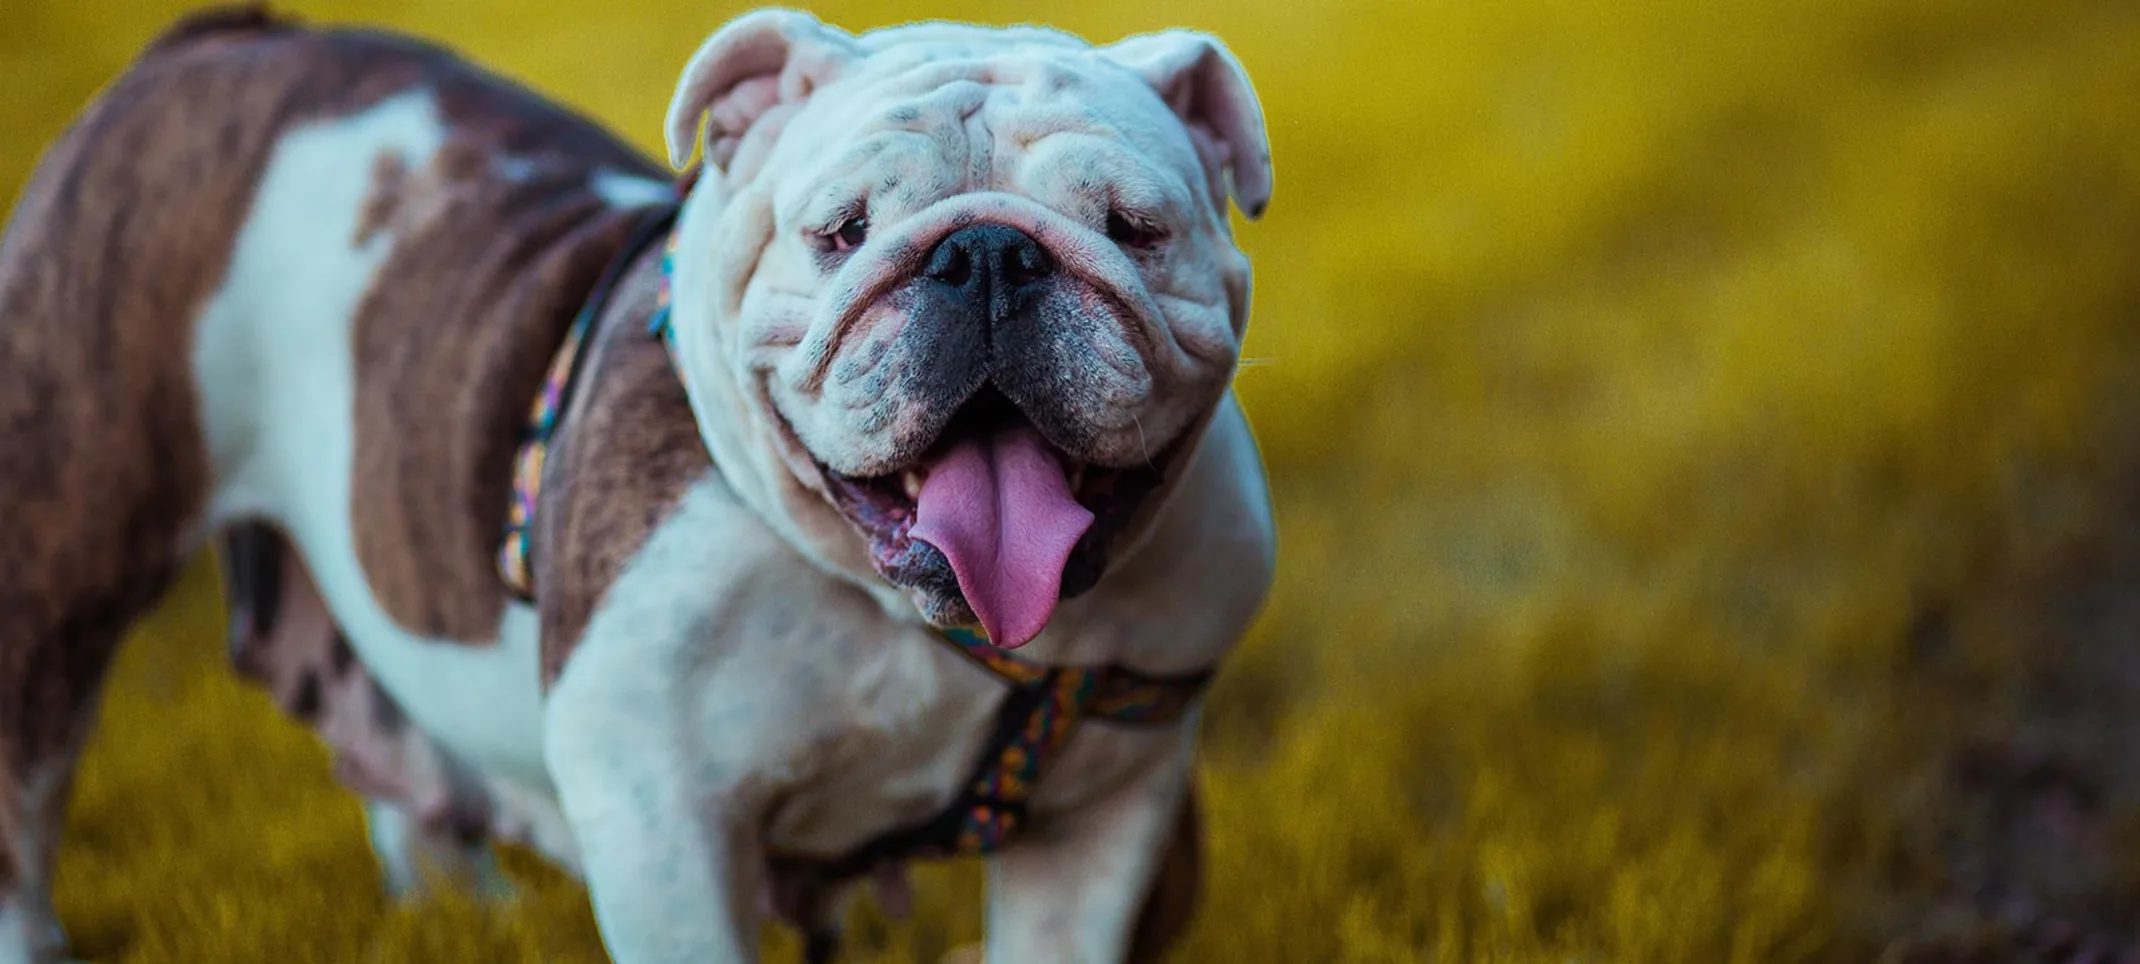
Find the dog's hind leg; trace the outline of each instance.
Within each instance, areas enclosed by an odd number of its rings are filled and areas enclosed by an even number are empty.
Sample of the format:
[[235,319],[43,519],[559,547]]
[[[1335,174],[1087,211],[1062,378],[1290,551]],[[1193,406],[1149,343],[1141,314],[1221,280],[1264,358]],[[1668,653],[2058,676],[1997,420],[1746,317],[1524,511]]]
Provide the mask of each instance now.
[[325,732],[336,757],[336,775],[346,785],[364,795],[369,835],[388,893],[400,898],[419,896],[442,884],[491,900],[509,899],[514,891],[499,867],[492,843],[497,814],[496,802],[475,772],[409,722],[382,688],[371,682],[369,709],[343,713]]
[[510,893],[489,846],[493,803],[478,778],[414,725],[366,670],[333,621],[302,557],[284,535],[264,523],[246,522],[231,527],[222,535],[219,555],[229,590],[232,664],[241,675],[261,686],[288,716],[313,728],[332,750],[336,779],[365,798],[370,835],[387,890],[398,897],[418,894],[435,881],[470,889],[486,897]]
[[0,964],[55,961],[64,952],[47,891],[77,753],[85,743],[105,674],[128,627],[160,598],[195,547],[208,486],[207,459],[186,365],[187,309],[152,292],[102,290],[99,259],[124,258],[130,249],[79,233],[94,229],[93,219],[76,217],[49,183],[32,183],[0,247]]
[[[152,448],[144,446],[135,465],[101,465],[73,446],[122,448],[127,440],[88,432],[63,442],[54,436],[80,403],[60,400],[47,410],[49,423],[10,419],[17,367],[8,364],[7,318],[0,313],[0,453],[0,598],[0,964],[61,960],[66,944],[50,903],[51,876],[77,757],[86,742],[105,675],[128,627],[157,601],[181,569],[188,523],[198,504],[182,497],[183,485],[160,489]],[[124,475],[102,476],[99,468]]]
[[8,216],[0,245],[0,964],[53,960],[63,952],[46,893],[77,751],[84,743],[107,668],[128,626],[157,600],[200,545],[213,483],[202,396],[193,375],[197,320],[221,283],[264,158],[280,124],[267,106],[295,99],[265,91],[236,68],[217,74],[187,51],[263,28],[259,18],[223,14],[176,29],[103,92],[46,151]]

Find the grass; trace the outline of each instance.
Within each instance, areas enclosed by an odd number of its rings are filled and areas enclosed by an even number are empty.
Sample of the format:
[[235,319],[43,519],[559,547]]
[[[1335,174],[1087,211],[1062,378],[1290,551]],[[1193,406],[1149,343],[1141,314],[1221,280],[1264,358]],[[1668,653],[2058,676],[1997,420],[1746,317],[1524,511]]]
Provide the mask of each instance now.
[[[1266,617],[1211,699],[1208,725],[1212,887],[1183,962],[1718,962],[2011,960],[2096,938],[2140,940],[2140,763],[2119,739],[2140,727],[2132,638],[2140,324],[2140,10],[2114,0],[1807,0],[1803,3],[1381,0],[1209,3],[1045,0],[1007,10],[840,0],[813,6],[856,29],[921,16],[1040,19],[1099,38],[1179,24],[1220,32],[1251,68],[1271,120],[1279,184],[1270,217],[1240,230],[1261,269],[1242,393],[1271,462],[1283,541],[1280,585]],[[532,892],[518,909],[382,902],[354,802],[330,783],[323,753],[217,663],[214,587],[197,571],[126,652],[74,802],[58,897],[83,951],[98,961],[600,961],[581,893],[527,859],[513,862]],[[717,4],[289,3],[319,19],[379,21],[439,37],[598,116],[652,151],[675,67],[732,8]],[[39,147],[180,5],[8,0],[0,9],[0,192],[18,184]],[[856,960],[929,961],[979,934],[975,867],[930,870],[916,921],[858,920]]]

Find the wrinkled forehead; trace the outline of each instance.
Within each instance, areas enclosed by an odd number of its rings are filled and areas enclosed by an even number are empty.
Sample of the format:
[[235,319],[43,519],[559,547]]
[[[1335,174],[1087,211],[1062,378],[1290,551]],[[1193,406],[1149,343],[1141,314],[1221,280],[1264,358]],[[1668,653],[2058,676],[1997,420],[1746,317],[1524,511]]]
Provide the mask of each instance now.
[[1029,26],[992,27],[974,24],[938,21],[923,21],[882,28],[866,32],[856,37],[857,46],[873,54],[900,51],[947,56],[975,56],[1015,49],[1051,49],[1061,51],[1090,51],[1092,45],[1073,35],[1045,27]]
[[859,44],[868,54],[813,99],[811,127],[823,132],[813,150],[839,152],[839,144],[856,144],[873,134],[889,131],[923,131],[947,125],[986,131],[991,146],[1018,150],[1059,132],[1092,135],[1091,142],[1113,141],[1151,163],[1187,173],[1197,166],[1194,148],[1171,111],[1143,79],[1107,59],[1082,40],[1041,27],[989,28],[947,23],[925,23],[884,29],[861,35]]

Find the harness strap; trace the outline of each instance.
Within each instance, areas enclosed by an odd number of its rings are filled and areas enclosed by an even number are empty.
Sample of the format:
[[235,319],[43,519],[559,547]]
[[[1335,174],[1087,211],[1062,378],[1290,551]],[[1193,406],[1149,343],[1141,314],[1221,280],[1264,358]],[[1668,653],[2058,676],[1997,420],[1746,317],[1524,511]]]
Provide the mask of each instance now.
[[1028,806],[1044,773],[1082,721],[1088,719],[1120,725],[1163,725],[1179,721],[1212,679],[1212,671],[1158,677],[1115,665],[1096,667],[1047,667],[1019,658],[968,629],[953,628],[940,631],[942,637],[1011,686],[962,792],[943,810],[924,821],[886,833],[841,858],[814,862],[826,878],[839,879],[866,874],[883,864],[905,860],[985,855],[1000,849],[1027,821]]
[[[584,365],[585,348],[596,322],[604,315],[622,275],[645,248],[672,227],[680,210],[680,201],[671,201],[649,210],[634,227],[574,319],[553,359],[529,414],[515,458],[508,520],[496,562],[501,577],[510,592],[525,603],[534,600],[531,526],[540,493],[549,447]],[[662,300],[666,304],[667,290],[665,264]]]

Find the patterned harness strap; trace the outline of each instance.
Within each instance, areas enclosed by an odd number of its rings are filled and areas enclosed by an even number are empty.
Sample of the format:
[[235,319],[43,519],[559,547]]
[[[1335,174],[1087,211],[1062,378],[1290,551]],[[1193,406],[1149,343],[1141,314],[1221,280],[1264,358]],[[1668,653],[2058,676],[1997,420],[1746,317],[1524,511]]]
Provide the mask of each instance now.
[[1158,726],[1182,720],[1212,678],[1211,670],[1175,676],[1150,676],[1124,667],[1047,667],[1027,661],[996,647],[973,631],[953,628],[939,635],[1011,687],[963,790],[946,809],[924,821],[886,833],[836,861],[816,861],[827,879],[864,875],[884,864],[906,860],[985,855],[1002,848],[1026,822],[1028,806],[1046,769],[1084,720],[1126,725]]
[[[647,246],[671,230],[680,211],[680,201],[670,201],[652,209],[640,219],[574,319],[547,372],[542,387],[532,406],[514,462],[508,520],[495,563],[506,588],[525,603],[534,601],[531,527],[540,493],[550,444],[580,375],[594,324],[605,314],[622,274]],[[666,303],[668,267],[665,262],[662,277],[662,301]]]
[[[939,636],[1011,687],[962,790],[946,809],[924,821],[886,833],[845,856],[829,860],[805,855],[773,854],[776,860],[810,865],[827,880],[864,875],[882,865],[898,861],[988,854],[1002,847],[1026,822],[1028,805],[1046,769],[1084,720],[1132,726],[1159,726],[1181,721],[1211,681],[1212,671],[1157,677],[1119,666],[1051,667],[1033,663],[992,645],[979,633],[957,628],[940,631]],[[661,285],[646,329],[675,358],[671,327],[671,285],[677,241],[675,204],[655,212],[641,224],[570,329],[533,408],[515,468],[514,496],[499,559],[500,574],[521,599],[532,600],[531,553],[528,538],[549,443],[578,375],[585,342],[608,301],[617,278],[658,231],[669,231],[661,260]]]

